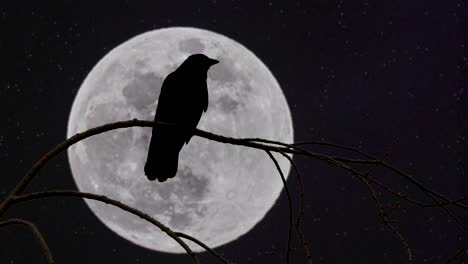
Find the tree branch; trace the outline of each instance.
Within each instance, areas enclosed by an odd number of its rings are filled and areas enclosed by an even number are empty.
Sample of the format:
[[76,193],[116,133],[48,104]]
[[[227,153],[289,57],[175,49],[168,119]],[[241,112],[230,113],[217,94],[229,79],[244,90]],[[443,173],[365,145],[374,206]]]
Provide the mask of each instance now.
[[67,197],[84,198],[98,201],[115,206],[121,209],[137,216],[145,220],[158,227],[162,231],[169,235],[173,239],[180,245],[182,246],[192,259],[194,263],[199,263],[198,259],[195,253],[190,249],[188,245],[184,242],[168,227],[158,221],[147,214],[139,210],[126,205],[120,202],[107,197],[103,195],[98,195],[90,193],[81,192],[75,191],[48,191],[44,192],[39,192],[26,194],[18,196],[11,197],[11,205],[17,204],[29,201],[53,197]]
[[307,245],[304,234],[302,231],[301,225],[302,221],[302,218],[304,214],[304,185],[301,174],[300,173],[295,163],[291,157],[285,153],[281,151],[280,154],[282,154],[284,157],[288,159],[294,170],[300,186],[300,194],[299,198],[300,198],[298,214],[295,224],[295,230],[303,248],[304,254],[305,252],[306,259],[309,264],[312,264],[312,255],[310,249]]
[[401,243],[405,249],[407,253],[407,263],[409,264],[413,264],[414,262],[414,256],[413,252],[409,246],[409,243],[397,229],[397,228],[392,225],[390,220],[387,218],[382,205],[380,201],[377,196],[375,191],[368,181],[365,180],[367,179],[358,178],[362,181],[363,181],[368,188],[372,198],[374,201],[377,209],[379,213],[380,222],[392,232],[398,239]]
[[289,218],[288,237],[287,244],[286,259],[286,263],[289,264],[290,258],[291,244],[292,230],[293,214],[291,197],[289,191],[286,180],[282,171],[276,159],[269,150],[265,150],[268,155],[274,163],[276,168],[278,171],[280,175],[283,185],[284,186],[288,201],[289,213]]
[[[242,146],[247,146],[259,149],[273,151],[277,152],[274,147],[262,144],[245,141],[245,140],[228,137],[223,136],[197,129],[189,128],[184,126],[167,123],[133,119],[131,120],[123,121],[102,125],[77,134],[59,144],[43,156],[37,161],[32,166],[10,194],[0,205],[0,216],[2,216],[9,206],[12,195],[18,195],[24,192],[27,187],[32,181],[39,171],[54,157],[74,144],[89,137],[116,129],[134,127],[152,127],[156,125],[168,126],[169,128],[176,129],[185,129],[193,131],[194,135],[223,143]],[[292,153],[298,153],[288,149],[284,149],[285,152]]]
[[183,233],[179,232],[174,232],[176,235],[182,238],[184,238],[193,242],[204,248],[206,250],[221,261],[222,262],[226,264],[230,263],[222,256],[209,247],[205,244],[199,240],[193,237]]
[[467,252],[468,248],[467,246],[460,248],[455,254],[455,255],[449,258],[446,262],[446,264],[452,264],[457,262],[455,261],[461,261],[457,263],[463,263],[461,257]]
[[[54,196],[84,197],[110,203],[127,211],[133,213],[157,226],[178,242],[197,263],[197,257],[184,242],[180,239],[178,235],[157,221],[144,213],[120,203],[104,196],[87,193],[83,193],[68,191],[56,191],[23,195],[22,194],[38,173],[51,159],[74,144],[86,138],[112,130],[120,128],[166,126],[171,129],[187,129],[193,132],[197,136],[222,143],[248,147],[266,151],[275,164],[283,181],[288,198],[290,214],[287,260],[288,261],[291,248],[292,204],[284,176],[276,160],[271,153],[277,152],[288,158],[295,170],[301,187],[301,203],[297,220],[295,225],[308,260],[310,260],[310,254],[300,229],[300,225],[303,214],[303,199],[304,193],[302,179],[293,161],[287,154],[293,154],[318,159],[349,172],[367,185],[372,195],[376,195],[371,183],[382,188],[394,196],[421,207],[439,207],[444,210],[466,231],[467,229],[447,207],[452,205],[464,209],[468,209],[468,205],[460,203],[468,200],[467,196],[457,199],[451,200],[431,189],[412,176],[387,163],[359,150],[350,147],[324,142],[318,142],[312,141],[290,144],[259,138],[235,138],[227,137],[200,130],[173,124],[133,119],[102,125],[77,134],[59,144],[35,162],[9,195],[0,204],[0,218],[13,204],[24,201]],[[369,176],[371,172],[363,173],[352,168],[349,164],[356,164],[373,165],[383,167],[402,177],[420,190],[435,203],[428,204],[412,199],[389,188],[384,184]],[[353,159],[329,156],[304,149],[298,146],[311,144],[329,146],[358,153],[369,159]],[[413,256],[406,241],[396,229],[392,229],[408,251],[408,262],[413,261]],[[184,238],[189,239],[203,247],[204,244],[186,234]],[[379,200],[375,199],[377,207],[382,208]]]
[[48,264],[53,264],[55,263],[50,250],[44,238],[41,233],[36,226],[32,222],[21,219],[13,218],[14,219],[10,219],[0,222],[0,227],[2,227],[10,225],[23,225],[29,228],[42,248],[44,254],[47,260]]

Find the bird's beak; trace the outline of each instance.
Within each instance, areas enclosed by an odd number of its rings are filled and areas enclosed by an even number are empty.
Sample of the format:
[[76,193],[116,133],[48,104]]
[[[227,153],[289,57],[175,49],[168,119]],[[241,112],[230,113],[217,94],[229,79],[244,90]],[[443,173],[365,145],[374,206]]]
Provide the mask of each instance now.
[[219,61],[214,59],[210,59],[210,66],[214,65],[218,63],[219,63]]

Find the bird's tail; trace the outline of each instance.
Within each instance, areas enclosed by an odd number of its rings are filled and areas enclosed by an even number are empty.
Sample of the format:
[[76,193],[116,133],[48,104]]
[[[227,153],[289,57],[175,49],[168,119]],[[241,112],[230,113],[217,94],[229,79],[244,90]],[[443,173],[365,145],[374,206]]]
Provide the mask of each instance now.
[[179,151],[172,148],[158,148],[157,147],[149,149],[148,156],[144,169],[145,173],[148,179],[152,181],[156,179],[160,182],[165,182],[168,178],[172,178],[176,176],[178,165]]

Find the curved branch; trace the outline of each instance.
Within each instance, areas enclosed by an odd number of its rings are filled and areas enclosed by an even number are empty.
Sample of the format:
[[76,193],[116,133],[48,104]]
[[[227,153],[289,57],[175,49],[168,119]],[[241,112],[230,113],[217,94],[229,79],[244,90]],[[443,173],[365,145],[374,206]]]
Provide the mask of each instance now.
[[[374,179],[370,178],[365,174],[357,171],[348,166],[341,162],[344,158],[331,157],[323,155],[322,154],[302,149],[292,145],[280,142],[269,140],[256,138],[246,139],[248,140],[257,141],[270,144],[274,144],[279,145],[294,151],[298,152],[297,154],[309,157],[316,158],[336,166],[345,170],[358,177],[366,178],[366,179],[387,191],[393,195],[408,202],[412,203],[419,206],[425,207],[425,204],[407,197],[398,193],[398,192],[394,191],[378,181]],[[278,151],[283,151],[283,148],[278,148]]]
[[[197,129],[189,128],[185,126],[167,123],[133,119],[131,120],[123,121],[102,125],[77,134],[71,137],[58,145],[44,155],[37,161],[32,166],[14,189],[0,205],[0,217],[9,208],[11,197],[23,193],[27,187],[32,181],[39,171],[54,157],[74,144],[89,137],[112,130],[121,128],[138,127],[152,127],[156,125],[166,126],[172,129],[186,129],[192,131],[197,136],[223,143],[242,146],[247,146],[259,149],[273,151],[277,152],[276,148],[268,145],[245,141],[245,140],[223,136]],[[299,153],[286,148],[282,151],[289,153],[297,154]]]
[[337,148],[346,150],[357,153],[371,159],[375,159],[372,156],[366,153],[355,148],[341,145],[328,142],[309,141],[305,141],[303,142],[297,142],[291,145],[294,145],[292,146],[311,145],[318,145],[331,146]]
[[[451,264],[456,263],[456,261],[459,263],[461,263],[461,257],[464,254],[466,254],[468,248],[466,245],[465,247],[460,249],[456,252],[454,256],[450,257],[446,262],[446,264]],[[460,262],[458,262],[459,260]]]
[[287,246],[286,259],[286,263],[288,264],[290,259],[291,243],[292,228],[293,216],[292,203],[291,198],[288,187],[287,188],[287,183],[283,173],[276,159],[269,150],[265,150],[268,155],[272,160],[274,162],[275,166],[279,173],[283,184],[284,186],[288,201],[289,209],[289,218],[288,237]]
[[220,255],[208,246],[199,240],[195,238],[184,233],[179,232],[175,232],[173,233],[180,237],[191,241],[197,244],[206,250],[221,261],[226,264],[230,263],[224,258],[224,257]]
[[[411,176],[386,163],[367,154],[365,155],[374,159],[372,160],[358,160],[346,159],[338,157],[329,157],[288,144],[259,138],[246,138],[242,139],[227,137],[215,134],[198,129],[192,130],[194,135],[219,142],[229,144],[249,147],[276,152],[282,151],[286,153],[306,156],[319,159],[335,165],[337,161],[349,162],[354,161],[359,163],[372,164],[377,164],[386,167],[399,175],[404,177],[428,195],[437,197],[444,202],[429,206],[442,206],[446,204],[452,204],[466,209],[467,207],[457,201],[451,201],[443,196],[431,190],[415,179]],[[75,135],[58,145],[39,159],[30,169],[11,193],[0,205],[0,217],[5,212],[9,205],[10,196],[20,194],[24,191],[40,169],[50,160],[61,152],[67,149],[72,145],[84,139],[107,131],[121,128],[138,127],[154,127],[156,124],[170,127],[174,129],[190,129],[183,126],[168,123],[131,119],[133,120],[122,121],[103,125]],[[395,192],[390,192],[394,195],[407,201],[421,206],[422,203],[412,200]],[[372,179],[368,179],[382,188],[386,187]],[[350,170],[350,168],[341,163],[339,167]],[[336,145],[340,147],[352,149],[353,148]],[[277,146],[268,145],[266,144],[274,144]]]
[[465,200],[467,198],[465,197],[460,198],[462,199],[450,200],[441,194],[434,191],[429,188],[412,176],[408,174],[403,172],[384,161],[374,158],[370,160],[351,159],[339,157],[329,157],[339,161],[349,163],[368,164],[372,164],[379,165],[385,167],[399,175],[405,178],[427,195],[429,196],[436,197],[444,201],[443,203],[438,203],[431,205],[424,206],[429,207],[449,205],[454,205],[464,209],[468,209],[468,206],[458,202]]
[[195,253],[191,250],[187,244],[183,241],[169,228],[147,214],[139,210],[126,205],[120,202],[107,197],[103,195],[98,195],[90,193],[81,192],[75,191],[47,191],[45,192],[39,192],[26,194],[12,197],[11,201],[12,205],[29,201],[34,200],[47,198],[54,197],[66,197],[85,198],[102,202],[113,205],[121,209],[137,216],[147,221],[156,226],[171,237],[173,239],[180,245],[181,245],[190,256],[195,263],[199,263],[198,259]]
[[44,238],[41,233],[36,226],[32,222],[21,219],[18,219],[14,218],[4,221],[0,222],[0,227],[4,227],[4,226],[16,224],[19,225],[23,225],[29,228],[32,232],[42,248],[42,249],[47,260],[48,264],[53,264],[55,263],[50,250]]
[[300,194],[299,198],[300,198],[298,214],[295,225],[296,232],[301,243],[308,263],[312,264],[312,255],[305,239],[304,233],[303,233],[301,228],[302,218],[304,214],[304,185],[301,174],[296,165],[296,164],[290,156],[285,153],[281,151],[280,154],[282,155],[289,160],[290,164],[292,165],[299,183],[300,187]]
[[[349,172],[368,183],[373,183],[399,198],[422,207],[440,207],[456,220],[458,224],[462,225],[453,213],[447,208],[450,204],[467,210],[468,206],[459,202],[465,201],[466,197],[455,200],[450,200],[443,195],[427,187],[413,176],[403,172],[387,163],[361,151],[348,147],[330,143],[310,142],[298,143],[299,145],[304,144],[318,144],[330,146],[353,151],[365,156],[370,160],[349,159],[341,157],[333,157],[310,151],[301,148],[296,145],[257,138],[235,138],[227,137],[215,134],[198,129],[189,128],[184,126],[166,123],[133,119],[102,125],[77,134],[59,144],[35,162],[11,193],[0,204],[0,217],[4,214],[13,203],[13,199],[17,199],[26,189],[42,168],[54,157],[74,144],[89,137],[108,131],[121,128],[138,127],[142,127],[167,126],[171,129],[188,129],[197,136],[223,143],[254,148],[266,151],[270,156],[272,152],[295,154],[318,159],[343,169]],[[397,192],[390,189],[383,184],[370,177],[368,173],[362,173],[345,164],[350,163],[372,164],[384,167],[403,177],[414,185],[433,200],[434,204],[426,204],[409,198]],[[290,205],[290,212],[293,210]]]
[[401,242],[407,253],[407,263],[409,264],[413,264],[414,262],[414,255],[412,250],[409,246],[408,242],[403,236],[390,222],[385,215],[382,204],[381,203],[377,197],[377,195],[375,191],[366,179],[362,179],[360,178],[366,185],[368,188],[371,194],[371,196],[374,201],[378,211],[379,211],[379,217],[382,224],[390,229],[392,232],[398,239]]
[[[452,212],[448,211],[447,205],[454,205],[464,209],[468,209],[468,206],[460,203],[461,201],[465,201],[468,197],[462,197],[457,199],[451,200],[440,194],[432,190],[410,175],[405,173],[384,161],[358,150],[348,147],[329,143],[325,143],[326,145],[330,145],[357,152],[371,158],[371,160],[353,159],[331,156],[327,156],[300,148],[294,145],[260,138],[245,138],[244,140],[255,142],[259,142],[278,145],[284,147],[279,149],[281,152],[285,148],[289,150],[284,152],[306,156],[319,159],[346,170],[359,177],[363,177],[392,194],[406,201],[422,207],[440,207],[453,217],[454,217]],[[367,177],[367,175],[356,171],[342,162],[353,163],[379,165],[385,167],[390,170],[408,180],[425,194],[431,198],[435,203],[433,204],[426,204],[407,197],[396,192],[374,179]],[[444,202],[438,202],[437,199],[440,199]],[[467,227],[461,226],[466,230]],[[458,222],[455,216],[455,221]]]

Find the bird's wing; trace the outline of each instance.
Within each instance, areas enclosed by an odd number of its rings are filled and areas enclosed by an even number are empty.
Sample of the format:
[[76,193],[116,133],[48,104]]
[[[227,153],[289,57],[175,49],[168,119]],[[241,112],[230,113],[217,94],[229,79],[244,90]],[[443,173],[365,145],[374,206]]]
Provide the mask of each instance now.
[[156,121],[169,122],[175,122],[176,117],[173,111],[177,109],[177,88],[176,90],[177,84],[177,79],[174,73],[170,73],[164,80],[162,84],[157,107],[154,120]]
[[[160,121],[164,122],[185,124],[187,126],[195,128],[200,120],[202,113],[206,111],[208,106],[208,95],[207,91],[206,80],[195,80],[174,72],[167,76],[162,85],[155,117],[155,121]],[[192,137],[192,133],[184,133],[183,139],[187,144]]]
[[[184,122],[188,124],[191,127],[196,128],[202,116],[203,112],[206,112],[208,105],[208,96],[206,80],[201,81],[196,83],[196,87],[188,87],[189,89],[193,89],[193,93],[187,104],[187,111],[184,117]],[[192,134],[188,134],[185,141],[186,145],[192,137]]]

